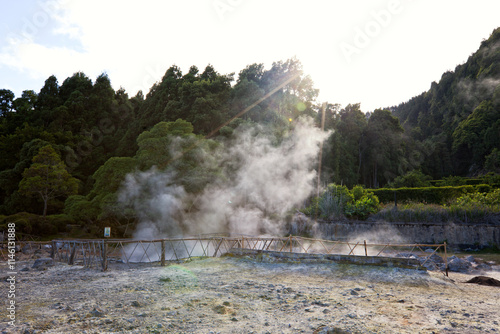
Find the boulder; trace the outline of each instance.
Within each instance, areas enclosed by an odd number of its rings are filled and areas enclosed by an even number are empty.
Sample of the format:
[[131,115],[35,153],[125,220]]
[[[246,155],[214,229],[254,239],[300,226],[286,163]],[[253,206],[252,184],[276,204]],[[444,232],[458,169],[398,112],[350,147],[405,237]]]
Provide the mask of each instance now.
[[32,267],[34,269],[43,270],[49,267],[54,266],[54,260],[51,258],[38,258],[40,259],[36,259]]
[[444,259],[440,256],[436,254],[434,254],[429,257],[423,257],[419,258],[420,263],[427,269],[430,270],[445,270],[445,266]]
[[469,261],[462,259],[459,258],[455,256],[453,256],[448,259],[448,269],[451,271],[456,272],[460,272],[464,273],[468,272],[472,269],[472,265]]
[[471,255],[468,256],[463,259],[467,261],[471,263],[472,263],[476,262],[475,258]]
[[34,253],[35,250],[33,245],[31,243],[27,243],[21,250],[22,253],[26,255],[28,255]]

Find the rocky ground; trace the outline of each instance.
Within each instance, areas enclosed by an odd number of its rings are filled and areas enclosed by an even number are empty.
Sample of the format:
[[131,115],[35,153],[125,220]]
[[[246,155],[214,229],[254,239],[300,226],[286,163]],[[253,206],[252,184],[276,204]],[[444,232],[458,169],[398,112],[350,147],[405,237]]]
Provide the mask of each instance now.
[[[16,286],[16,327],[10,326],[4,319],[0,326],[0,333],[423,333],[500,333],[500,288],[464,283],[476,275],[452,272],[448,278],[440,272],[364,266],[328,264],[264,263],[245,258],[224,257],[220,258],[202,258],[163,267],[146,265],[133,268],[111,268],[106,272],[58,263],[48,267],[32,268],[34,260],[17,263],[18,270]],[[2,263],[0,278],[6,288],[7,267]],[[500,279],[499,271],[486,273],[490,277]],[[7,294],[5,287],[2,294]]]

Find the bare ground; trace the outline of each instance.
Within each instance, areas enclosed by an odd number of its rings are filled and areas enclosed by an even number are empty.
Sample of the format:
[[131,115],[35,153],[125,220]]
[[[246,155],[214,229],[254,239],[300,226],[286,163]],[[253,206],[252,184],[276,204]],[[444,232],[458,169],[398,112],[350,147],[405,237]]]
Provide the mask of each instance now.
[[[145,266],[134,268],[115,268],[105,272],[60,263],[41,271],[33,269],[18,272],[16,288],[16,327],[11,326],[4,319],[0,326],[0,333],[468,333],[500,333],[500,288],[464,283],[475,275],[451,273],[449,278],[438,272],[429,272],[395,268],[329,264],[265,263],[242,258],[223,257],[198,259],[164,267]],[[18,264],[18,268],[31,267],[33,261]],[[6,266],[2,264],[0,277],[6,278]],[[499,279],[498,271],[487,275]],[[7,293],[3,287],[2,300]]]

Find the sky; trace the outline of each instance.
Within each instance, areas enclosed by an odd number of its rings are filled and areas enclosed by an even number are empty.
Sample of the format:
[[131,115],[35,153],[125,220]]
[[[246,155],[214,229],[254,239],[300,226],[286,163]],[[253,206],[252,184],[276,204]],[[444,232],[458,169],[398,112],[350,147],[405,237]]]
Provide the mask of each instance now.
[[55,75],[61,84],[68,76],[81,71],[94,81],[101,73],[107,73],[115,90],[123,87],[131,97],[141,90],[146,94],[154,83],[160,81],[166,70],[173,65],[178,65],[185,74],[193,64],[202,70],[210,63],[221,74],[237,73],[250,64],[263,63],[268,70],[274,62],[295,57],[303,64],[304,74],[309,75],[320,92],[316,101],[342,104],[361,103],[361,109],[366,112],[379,108],[397,105],[429,89],[433,81],[438,82],[442,74],[465,62],[500,24],[500,1],[496,0],[299,0],[144,0],[140,1],[118,0],[0,0],[0,89],[11,89],[18,98],[25,89],[39,92],[48,76]]

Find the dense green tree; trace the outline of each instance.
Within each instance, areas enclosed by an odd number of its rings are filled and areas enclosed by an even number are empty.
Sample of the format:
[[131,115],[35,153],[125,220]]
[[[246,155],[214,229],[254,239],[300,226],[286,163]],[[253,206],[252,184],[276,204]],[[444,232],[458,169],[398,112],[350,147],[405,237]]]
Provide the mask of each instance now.
[[490,101],[483,101],[465,120],[460,123],[453,133],[453,150],[458,166],[460,175],[468,172],[464,169],[473,164],[476,170],[484,166],[485,157],[495,148],[500,148],[500,134],[498,130],[500,127],[500,113],[495,109]]
[[23,172],[23,178],[19,185],[19,192],[28,196],[40,196],[44,204],[43,211],[44,218],[47,212],[48,201],[59,196],[66,196],[76,194],[78,190],[78,181],[69,174],[59,156],[51,146],[48,145],[41,148],[39,152],[33,159],[33,164]]
[[334,105],[328,104],[325,109],[325,129],[333,132],[325,144],[323,150],[323,159],[322,174],[329,177],[325,182],[333,182],[351,187],[360,182],[360,171],[363,159],[362,140],[367,124],[367,118],[360,108],[360,104],[350,104],[341,110],[339,105]]
[[46,80],[44,85],[41,89],[38,95],[38,98],[35,104],[37,115],[38,113],[37,121],[38,119],[39,124],[47,126],[52,120],[48,114],[51,110],[60,106],[63,102],[60,97],[59,92],[59,86],[58,81],[56,77],[52,75]]
[[0,116],[1,116],[8,113],[12,111],[13,107],[14,98],[15,96],[13,92],[9,90],[5,89],[0,89]]
[[3,203],[0,207],[0,212],[11,214],[21,211],[35,213],[38,206],[35,200],[29,199],[24,196],[20,196],[18,192],[19,183],[22,179],[22,175],[25,169],[29,168],[32,163],[34,156],[38,154],[39,150],[43,147],[51,144],[45,140],[35,139],[34,140],[24,143],[19,154],[19,160],[12,169],[7,169],[0,172],[0,203]]
[[399,119],[393,116],[390,111],[378,109],[373,112],[369,118],[365,133],[363,138],[364,172],[365,183],[375,188],[385,184],[404,172],[404,158],[402,146],[402,135],[404,131],[399,122]]
[[15,120],[12,120],[12,127],[17,127],[22,126],[23,122],[34,123],[37,117],[35,108],[38,98],[38,94],[32,90],[26,90],[22,92],[21,97],[15,99],[13,103],[13,108],[15,111]]
[[84,95],[89,95],[93,87],[91,79],[86,76],[83,72],[75,72],[72,76],[65,79],[59,90],[59,96],[64,104],[76,90],[77,91]]
[[485,169],[487,172],[500,173],[500,149],[496,148],[494,148],[489,155],[486,156],[485,163]]
[[361,165],[362,167],[364,157],[363,146],[363,140],[368,123],[366,115],[360,111],[360,104],[347,105],[339,114],[339,122],[337,129],[340,136],[339,150],[337,159],[339,167],[340,178],[340,182],[351,187],[359,183],[360,179]]

